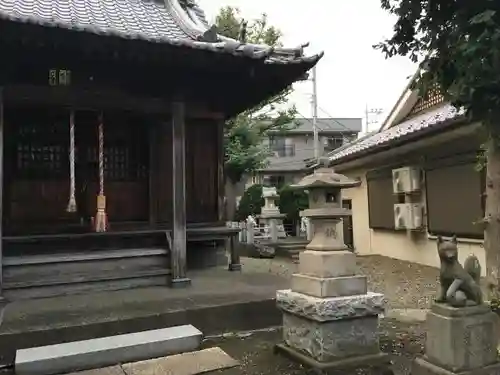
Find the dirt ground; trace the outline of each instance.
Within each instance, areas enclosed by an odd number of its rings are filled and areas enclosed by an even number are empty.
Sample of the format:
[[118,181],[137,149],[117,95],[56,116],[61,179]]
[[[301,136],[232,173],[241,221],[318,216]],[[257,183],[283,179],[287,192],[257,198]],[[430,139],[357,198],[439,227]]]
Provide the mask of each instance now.
[[[229,375],[318,375],[316,371],[304,367],[280,355],[274,354],[273,349],[274,345],[281,342],[281,331],[276,331],[255,333],[249,336],[237,336],[207,340],[204,344],[205,347],[218,346],[240,362],[240,366],[233,368],[214,372],[214,374]],[[390,355],[393,362],[392,369],[395,375],[406,375],[410,374],[412,360],[418,355],[423,353],[424,348],[425,334],[423,324],[419,323],[403,323],[390,319],[382,319],[380,326],[381,349]],[[329,372],[328,375],[360,374],[367,375],[387,375],[378,370],[364,368],[347,372],[343,371]]]
[[[438,269],[431,267],[375,255],[368,256],[358,256],[357,261],[359,268],[359,274],[367,276],[369,291],[384,293],[388,301],[388,307],[392,309],[411,308],[422,309],[429,308],[438,291]],[[268,259],[242,258],[243,273],[267,272],[289,278],[297,269],[297,265],[290,259],[282,258]]]

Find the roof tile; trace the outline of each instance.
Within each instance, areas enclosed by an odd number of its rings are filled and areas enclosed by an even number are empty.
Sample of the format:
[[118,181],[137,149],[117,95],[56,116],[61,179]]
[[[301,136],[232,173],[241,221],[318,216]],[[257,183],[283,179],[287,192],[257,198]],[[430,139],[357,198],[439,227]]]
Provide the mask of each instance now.
[[330,161],[339,162],[344,158],[366,151],[374,147],[383,145],[410,134],[416,133],[425,129],[438,126],[449,120],[456,118],[464,114],[464,110],[458,110],[450,104],[445,104],[434,109],[416,116],[397,125],[380,132],[375,133],[362,139],[356,140],[352,144],[335,151],[329,154]]
[[[267,64],[308,64],[310,68],[322,57],[323,53],[307,57],[303,55],[303,46],[294,49],[274,48],[264,46],[241,43],[235,40],[220,37],[219,41],[215,42],[205,41],[200,36],[203,31],[186,30],[178,16],[171,13],[165,2],[178,0],[0,0],[0,19],[36,24],[49,27],[57,27],[99,34],[112,35],[124,38],[135,39],[140,39],[220,53],[225,53],[262,60]],[[206,26],[206,32],[210,33],[204,12],[194,1],[188,5],[202,25]]]

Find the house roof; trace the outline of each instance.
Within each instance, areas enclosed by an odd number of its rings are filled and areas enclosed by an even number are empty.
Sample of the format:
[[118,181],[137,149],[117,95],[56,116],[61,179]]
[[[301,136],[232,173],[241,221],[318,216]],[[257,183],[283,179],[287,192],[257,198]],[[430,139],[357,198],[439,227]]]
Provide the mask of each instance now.
[[[349,132],[350,133],[356,133],[361,131],[362,127],[362,118],[317,118],[317,122],[318,132],[321,134]],[[302,134],[307,133],[313,133],[313,118],[299,118],[294,121],[298,122],[298,126],[292,129],[287,131],[287,134],[294,133],[298,133]]]
[[27,23],[50,27],[54,27],[130,39],[139,39],[148,41],[236,55],[263,60],[267,63],[276,64],[303,63],[315,63],[323,56],[323,52],[306,58],[303,53],[305,45],[289,49],[241,43],[235,40],[218,35],[214,27],[208,25],[203,10],[192,0],[0,0],[0,20]]
[[435,108],[417,115],[389,128],[381,130],[375,133],[359,139],[340,149],[335,150],[328,155],[331,162],[339,163],[350,157],[354,157],[377,147],[387,145],[396,140],[401,140],[411,135],[415,135],[430,128],[436,128],[462,116],[465,112],[462,110],[458,110],[450,104],[444,104]]

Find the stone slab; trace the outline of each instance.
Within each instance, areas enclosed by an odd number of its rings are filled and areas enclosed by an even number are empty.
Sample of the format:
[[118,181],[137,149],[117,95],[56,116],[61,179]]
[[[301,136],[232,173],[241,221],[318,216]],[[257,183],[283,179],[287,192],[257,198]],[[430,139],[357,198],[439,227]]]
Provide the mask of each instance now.
[[102,368],[83,371],[78,372],[74,372],[66,375],[126,375],[121,366],[118,365],[116,366]]
[[350,251],[319,251],[307,250],[299,253],[299,262],[298,273],[305,275],[316,277],[335,277],[354,276],[357,269],[355,254]]
[[[497,348],[498,317],[489,309],[484,310],[480,307],[470,309],[464,308],[458,309],[440,305],[437,309],[433,307],[427,316],[427,335],[425,352],[427,361],[436,365],[454,372],[458,372],[481,368],[495,363],[498,359]],[[440,315],[434,311],[445,311],[449,314],[462,314],[462,316],[452,316]]]
[[285,356],[301,364],[321,371],[344,370],[349,370],[354,371],[355,369],[367,367],[370,368],[378,368],[386,370],[390,368],[391,364],[389,356],[385,353],[380,352],[376,354],[361,356],[357,356],[326,362],[320,362],[294,349],[289,347],[285,344],[277,344],[275,347],[275,353],[283,354]]
[[179,354],[166,357],[122,365],[122,367],[126,375],[193,375],[239,366],[239,362],[234,359],[218,347],[198,351]]
[[385,312],[386,300],[383,294],[370,292],[364,295],[327,298],[320,298],[294,292],[289,289],[287,290],[278,290],[276,293],[276,300],[278,308],[286,312],[320,322],[356,318],[367,316],[376,316]]
[[436,365],[429,362],[424,358],[417,358],[412,365],[411,374],[414,375],[496,375],[500,374],[500,363],[498,362],[494,364],[482,367],[477,369],[467,370],[459,372],[455,372],[449,369],[444,368]]
[[334,297],[360,295],[365,295],[367,292],[367,278],[364,276],[353,276],[329,278],[321,278],[298,274],[293,274],[291,280],[291,290],[298,293],[303,293],[311,296],[323,298]]
[[184,325],[175,327],[86,340],[26,349],[21,349],[16,352],[15,367],[16,375],[50,375],[85,370],[113,365],[120,363],[136,361],[195,350],[201,345],[202,333],[191,325]]
[[301,352],[314,359],[321,362],[327,362],[346,358],[352,356],[357,356],[370,355],[379,353],[378,320],[378,316],[372,316],[354,319],[339,320],[327,322],[318,322],[294,315],[285,312],[283,316],[283,339],[286,345]]

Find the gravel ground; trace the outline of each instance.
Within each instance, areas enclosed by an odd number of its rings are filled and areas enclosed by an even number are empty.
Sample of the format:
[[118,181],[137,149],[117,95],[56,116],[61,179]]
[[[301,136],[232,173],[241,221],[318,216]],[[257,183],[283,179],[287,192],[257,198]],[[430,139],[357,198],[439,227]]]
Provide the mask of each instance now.
[[[438,269],[426,266],[375,255],[368,256],[358,256],[357,261],[361,274],[366,275],[368,279],[369,289],[371,291],[384,293],[388,300],[390,308],[409,308],[424,309],[429,307],[438,290]],[[242,258],[243,272],[254,273],[267,272],[289,278],[297,269],[297,265],[291,259],[281,258],[270,259]]]
[[[240,366],[234,368],[217,371],[213,374],[230,375],[318,375],[316,371],[304,367],[279,355],[273,354],[273,346],[281,341],[281,331],[263,333],[256,333],[248,337],[242,336],[208,340],[204,343],[205,347],[218,346],[240,362]],[[392,370],[395,375],[409,375],[412,361],[416,356],[422,354],[425,336],[422,324],[414,323],[403,323],[388,319],[383,319],[380,326],[381,348],[384,352],[389,353],[393,362]],[[365,368],[346,372],[329,372],[328,375],[362,374],[371,375],[386,375],[383,371]]]

